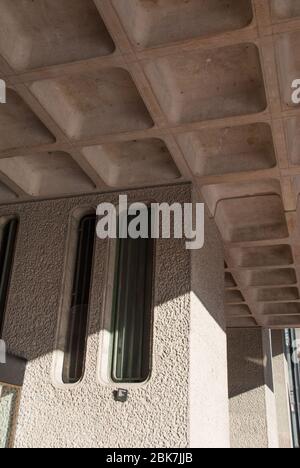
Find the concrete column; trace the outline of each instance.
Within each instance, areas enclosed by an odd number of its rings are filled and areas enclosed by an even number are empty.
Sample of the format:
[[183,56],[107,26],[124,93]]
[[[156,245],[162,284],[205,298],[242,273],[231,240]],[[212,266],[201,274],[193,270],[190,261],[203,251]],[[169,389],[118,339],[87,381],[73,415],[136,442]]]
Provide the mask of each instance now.
[[192,278],[190,334],[190,393],[189,397],[190,421],[190,447],[211,448],[229,448],[230,444],[229,429],[229,413],[227,379],[227,354],[226,327],[224,315],[224,259],[222,247],[214,222],[207,217],[205,223],[205,244],[203,249],[192,252]]
[[229,329],[227,334],[228,342],[228,362],[229,384],[230,414],[231,448],[279,448],[275,397],[273,384],[272,359],[270,331],[258,329]]
[[289,390],[288,385],[288,373],[287,364],[284,352],[283,332],[280,330],[272,330],[272,348],[273,364],[274,386],[276,401],[278,428],[279,444],[280,448],[293,448],[291,426],[291,421],[289,401],[288,394]]

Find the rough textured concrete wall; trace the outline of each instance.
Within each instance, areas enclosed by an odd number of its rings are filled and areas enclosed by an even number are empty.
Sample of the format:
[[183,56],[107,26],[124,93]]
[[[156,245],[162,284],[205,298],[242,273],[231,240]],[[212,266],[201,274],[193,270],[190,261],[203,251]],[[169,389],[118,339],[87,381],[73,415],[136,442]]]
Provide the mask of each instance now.
[[284,349],[284,336],[282,330],[272,330],[272,347],[273,365],[274,387],[276,398],[276,404],[278,425],[279,447],[285,449],[289,449],[293,447],[292,432],[289,399],[289,387],[288,389],[289,382],[288,369]]
[[[226,353],[226,339],[223,300],[224,283],[222,246],[213,221],[206,218],[205,248],[191,254],[187,251],[183,240],[159,240],[157,246],[152,377],[146,385],[130,389],[129,400],[126,404],[116,403],[113,398],[113,388],[97,383],[97,365],[108,258],[108,243],[97,240],[91,301],[85,375],[83,381],[73,389],[60,389],[52,385],[51,373],[62,290],[70,220],[73,212],[80,207],[96,207],[101,201],[117,203],[119,195],[115,194],[71,198],[1,207],[0,215],[17,214],[20,218],[20,227],[7,311],[4,335],[9,351],[29,360],[25,377],[16,436],[16,447],[185,447],[227,447],[229,443],[229,430]],[[191,185],[129,191],[129,201],[186,202],[191,201]]]
[[276,399],[275,395],[274,380],[273,364],[272,349],[272,344],[271,331],[268,329],[262,329],[263,349],[264,355],[263,359],[265,379],[265,390],[266,412],[266,420],[268,435],[268,448],[279,448],[278,422],[277,417]]
[[[62,283],[68,229],[71,211],[80,206],[95,206],[102,201],[117,202],[117,194],[101,195],[0,207],[0,215],[18,214],[20,218],[20,228],[7,311],[7,317],[4,334],[9,350],[30,360],[26,373],[16,437],[16,447],[152,447],[185,447],[189,444],[188,435],[189,336],[190,326],[190,255],[181,240],[162,240],[157,243],[156,283],[154,329],[153,371],[151,380],[144,386],[130,390],[129,401],[125,404],[116,403],[113,398],[112,389],[96,383],[97,357],[108,243],[97,240],[85,375],[83,382],[71,390],[61,390],[54,387],[50,379]],[[189,202],[191,194],[190,185],[167,188],[158,188],[128,193],[131,200],[155,200],[163,202]]]
[[[220,448],[228,448],[230,444],[229,431],[229,420],[227,366],[227,350],[226,329],[224,313],[224,257],[222,244],[217,230],[214,221],[206,215],[205,222],[205,240],[204,249],[192,251],[192,293],[191,318],[190,365],[191,365],[190,388],[191,445],[195,447]],[[194,201],[201,201],[194,192]]]
[[278,447],[276,412],[273,384],[271,374],[271,361],[266,342],[271,339],[267,330],[255,329],[229,329],[227,334],[228,342],[228,368],[230,408],[230,421],[231,443],[232,448],[271,448]]

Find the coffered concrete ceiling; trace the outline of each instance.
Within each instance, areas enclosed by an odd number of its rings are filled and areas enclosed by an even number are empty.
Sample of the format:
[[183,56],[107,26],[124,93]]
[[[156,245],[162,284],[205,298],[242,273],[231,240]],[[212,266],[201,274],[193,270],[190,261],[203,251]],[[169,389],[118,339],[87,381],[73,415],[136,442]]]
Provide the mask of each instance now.
[[226,310],[229,326],[270,327],[300,326],[300,242],[298,197],[300,189],[300,109],[292,103],[291,81],[300,77],[300,0],[0,0],[0,74],[7,84],[7,104],[0,106],[0,203],[97,191],[192,181],[203,196],[224,240],[226,255]]

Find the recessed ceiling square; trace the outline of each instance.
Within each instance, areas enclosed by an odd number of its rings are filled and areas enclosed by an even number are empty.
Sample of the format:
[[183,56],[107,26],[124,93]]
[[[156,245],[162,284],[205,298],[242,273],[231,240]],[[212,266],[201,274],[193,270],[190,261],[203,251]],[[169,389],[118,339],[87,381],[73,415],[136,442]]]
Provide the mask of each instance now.
[[218,203],[222,200],[236,198],[240,198],[260,195],[261,194],[277,194],[281,196],[281,187],[279,179],[263,179],[257,178],[256,180],[246,181],[226,183],[220,183],[205,185],[202,188],[202,192],[206,202],[212,214],[215,213]]
[[294,165],[300,165],[300,118],[295,117],[287,119],[285,123],[286,127],[286,139],[288,147],[289,156],[290,162]]
[[0,53],[16,71],[25,71],[31,69],[55,65],[107,55],[114,51],[114,44],[93,1],[89,0],[40,0],[36,1],[28,0],[13,1],[9,0],[0,0]]
[[55,79],[50,79],[34,82],[31,86],[32,92],[70,139],[78,140],[83,139],[93,139],[100,135],[120,133],[145,129],[153,127],[153,122],[128,72],[123,69],[116,68],[103,70],[95,74],[68,76]]
[[14,90],[7,89],[6,104],[0,104],[0,151],[5,150],[23,147],[24,146],[35,146],[52,143],[56,140],[55,139],[45,126],[37,117],[22,99]]
[[234,248],[230,249],[228,253],[233,264],[236,266],[244,268],[259,267],[271,267],[289,265],[293,264],[293,254],[290,245],[273,245],[271,246],[253,247],[243,248]]
[[278,36],[275,41],[277,63],[279,80],[280,82],[282,103],[285,108],[297,108],[299,105],[293,102],[293,93],[292,84],[294,80],[299,79],[300,75],[300,58],[298,52],[300,45],[300,31],[296,31],[291,33],[286,33]]
[[271,0],[272,13],[273,17],[282,20],[300,16],[300,4],[299,0]]
[[263,78],[258,49],[254,44],[241,44],[212,50],[204,50],[166,57],[162,57],[145,63],[145,71],[163,110],[171,123],[176,124],[181,124],[255,113],[265,110],[267,105]]
[[146,140],[125,142],[85,148],[82,151],[86,159],[93,168],[101,177],[108,186],[136,185],[146,183],[159,183],[165,181],[173,181],[179,178],[180,174],[164,142],[159,139],[148,139]]
[[178,140],[185,154],[190,167],[195,175],[199,177],[231,173],[253,171],[267,169],[276,166],[276,159],[271,128],[268,124],[260,123],[245,126],[231,127],[212,129],[206,129],[202,131],[179,135]]
[[62,152],[55,152],[51,153],[43,153],[30,156],[9,158],[0,160],[0,171],[22,188],[28,194],[32,196],[60,195],[64,194],[90,191],[94,188],[93,184],[69,154]]
[[283,287],[285,288],[274,288],[258,289],[256,295],[256,300],[259,302],[264,302],[289,301],[293,301],[300,300],[298,288]]
[[296,303],[290,302],[288,303],[271,303],[261,304],[259,308],[262,315],[269,315],[273,316],[278,315],[290,315],[288,316],[296,315],[300,314],[300,303],[294,302]]
[[216,214],[216,222],[225,241],[230,242],[241,242],[280,239],[285,238],[289,235],[282,202],[279,196],[275,195],[264,195],[260,196],[248,197],[236,199],[223,200],[219,202]]
[[263,270],[255,270],[247,272],[242,272],[240,277],[245,285],[254,287],[275,286],[283,286],[294,285],[297,283],[297,279],[295,270],[291,268],[287,268],[285,269]]
[[246,26],[252,21],[253,13],[250,0],[173,0],[111,0],[130,38],[137,48],[143,48],[152,47],[179,41],[191,39],[224,32],[242,28]]

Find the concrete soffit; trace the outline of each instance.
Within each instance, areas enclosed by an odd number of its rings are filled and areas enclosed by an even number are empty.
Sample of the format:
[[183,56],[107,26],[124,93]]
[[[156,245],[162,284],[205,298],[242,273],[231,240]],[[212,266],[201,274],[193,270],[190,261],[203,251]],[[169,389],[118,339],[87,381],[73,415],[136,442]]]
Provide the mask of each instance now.
[[297,53],[300,42],[300,6],[292,0],[215,0],[205,1],[158,0],[154,2],[142,0],[42,0],[38,2],[0,0],[0,78],[6,82],[6,104],[0,104],[0,204],[37,199],[192,181],[205,200],[224,240],[226,256],[226,313],[230,327],[300,327],[300,233],[299,229],[300,155],[299,148],[300,108],[292,102],[292,81],[300,77],[300,64]]

